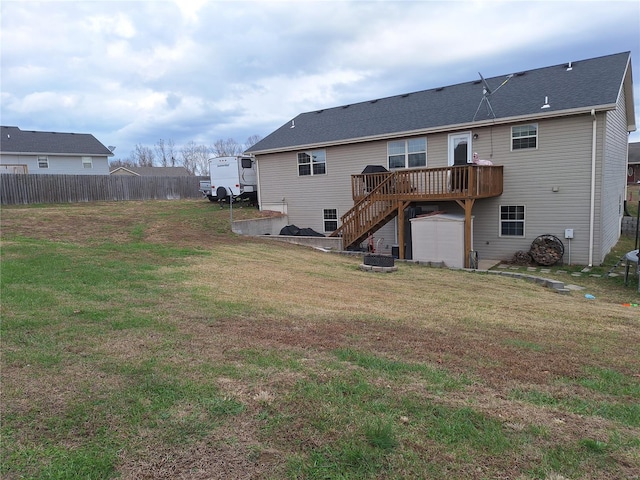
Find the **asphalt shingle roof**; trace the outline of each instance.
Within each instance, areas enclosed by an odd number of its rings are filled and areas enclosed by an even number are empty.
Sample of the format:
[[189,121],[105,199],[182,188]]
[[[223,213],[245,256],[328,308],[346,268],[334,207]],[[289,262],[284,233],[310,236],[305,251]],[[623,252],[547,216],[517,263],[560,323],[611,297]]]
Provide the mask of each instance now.
[[112,173],[117,170],[122,169],[129,171],[135,174],[142,176],[164,176],[168,177],[183,176],[192,176],[189,172],[185,167],[119,167],[112,169],[110,173]]
[[[274,151],[298,146],[334,143],[368,137],[391,135],[398,133],[483,122],[493,119],[485,103],[480,105],[483,95],[483,85],[479,78],[474,81],[310,112],[302,113],[251,147],[248,152]],[[496,91],[509,75],[485,79],[494,93],[488,97],[496,119],[545,114],[576,109],[582,109],[616,104],[630,57],[629,51],[596,58],[572,62],[570,71],[565,64],[514,73],[500,89]],[[550,108],[541,109],[547,97]]]
[[13,126],[0,126],[0,152],[4,154],[14,153],[23,154],[57,154],[80,155],[90,155],[113,156],[112,152],[100,142],[92,134],[66,133],[35,131],[25,131]]

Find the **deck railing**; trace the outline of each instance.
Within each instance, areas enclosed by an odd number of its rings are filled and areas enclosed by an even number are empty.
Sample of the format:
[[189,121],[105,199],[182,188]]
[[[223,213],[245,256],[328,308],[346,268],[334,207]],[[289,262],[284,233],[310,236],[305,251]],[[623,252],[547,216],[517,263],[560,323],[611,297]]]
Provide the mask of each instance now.
[[483,166],[469,165],[437,168],[406,170],[389,172],[352,175],[352,195],[355,203],[353,207],[341,217],[341,225],[331,236],[342,236],[344,248],[360,243],[371,233],[379,228],[396,215],[401,203],[416,201],[448,201],[494,197],[502,194],[503,182],[503,166]]
[[389,172],[352,175],[352,196],[356,202],[370,193],[379,185],[385,184],[385,188],[377,194],[399,197],[408,200],[414,199],[421,200],[428,200],[474,198],[483,198],[497,196],[502,193],[503,181],[503,173],[502,166],[482,166],[470,165],[468,166],[459,166],[406,170]]

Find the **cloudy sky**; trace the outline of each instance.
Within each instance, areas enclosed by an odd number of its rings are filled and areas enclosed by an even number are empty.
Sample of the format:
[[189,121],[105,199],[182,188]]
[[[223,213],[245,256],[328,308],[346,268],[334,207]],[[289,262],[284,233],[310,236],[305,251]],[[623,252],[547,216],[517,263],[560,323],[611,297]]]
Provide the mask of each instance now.
[[[104,144],[116,146],[114,158],[127,159],[136,145],[152,147],[161,139],[174,142],[177,149],[190,141],[209,146],[218,140],[232,138],[242,145],[251,134],[264,137],[302,112],[476,80],[480,71],[486,78],[625,51],[632,51],[636,115],[640,120],[640,2],[634,1],[330,1],[99,1],[0,1],[0,123],[28,130],[91,133]],[[640,141],[640,131],[631,136],[632,141]]]

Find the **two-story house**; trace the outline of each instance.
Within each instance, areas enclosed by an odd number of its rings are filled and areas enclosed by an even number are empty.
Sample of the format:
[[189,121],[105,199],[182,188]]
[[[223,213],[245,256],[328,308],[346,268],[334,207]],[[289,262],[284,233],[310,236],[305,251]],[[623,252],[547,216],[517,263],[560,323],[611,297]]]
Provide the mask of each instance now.
[[[473,80],[468,82],[300,114],[247,150],[256,156],[259,175],[259,199],[261,208],[286,212],[291,223],[343,238],[343,249],[366,246],[372,237],[380,251],[397,246],[400,258],[411,258],[411,218],[434,210],[464,217],[464,259],[475,253],[483,259],[510,259],[516,251],[528,251],[533,240],[542,235],[554,235],[565,244],[565,262],[598,266],[619,238],[626,184],[628,133],[636,130],[630,52],[611,55]],[[482,160],[490,166],[473,163],[474,152]]]

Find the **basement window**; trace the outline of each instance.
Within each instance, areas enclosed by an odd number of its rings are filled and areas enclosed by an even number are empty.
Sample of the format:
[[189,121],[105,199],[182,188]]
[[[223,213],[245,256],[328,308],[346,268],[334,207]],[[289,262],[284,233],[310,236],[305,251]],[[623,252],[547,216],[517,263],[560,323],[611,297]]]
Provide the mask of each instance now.
[[39,156],[38,159],[38,168],[45,168],[43,169],[49,168],[49,164],[48,157],[46,156]]
[[525,217],[525,207],[522,205],[509,205],[505,206],[500,206],[500,237],[509,236],[524,237]]
[[323,214],[324,232],[332,232],[338,229],[337,213],[337,209],[323,209]]
[[536,149],[537,147],[538,128],[537,124],[530,124],[528,125],[512,126],[512,150],[528,149],[531,148]]
[[316,150],[312,151],[299,152],[297,155],[298,167],[298,172],[299,176],[320,175],[326,174],[326,154],[325,150]]

